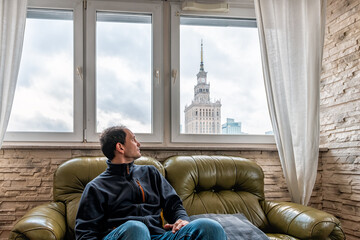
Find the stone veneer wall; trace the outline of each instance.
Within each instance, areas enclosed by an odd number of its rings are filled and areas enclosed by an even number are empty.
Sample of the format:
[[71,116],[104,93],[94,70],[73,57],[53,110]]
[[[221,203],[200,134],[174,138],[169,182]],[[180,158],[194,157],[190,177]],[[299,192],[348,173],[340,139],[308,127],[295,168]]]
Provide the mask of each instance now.
[[[52,198],[53,173],[61,163],[72,158],[82,156],[102,156],[101,152],[97,150],[79,150],[29,149],[4,149],[0,151],[0,239],[7,239],[10,231],[14,223],[30,209],[43,203],[51,202]],[[151,156],[163,162],[168,157],[175,155],[197,155],[201,154],[216,155],[226,155],[239,156],[254,160],[263,168],[265,175],[265,188],[266,198],[269,200],[290,201],[290,197],[286,188],[285,181],[283,177],[278,155],[276,151],[228,151],[224,152],[216,151],[158,151],[142,150],[143,156]],[[320,204],[321,199],[319,192],[315,191],[314,194],[315,203]]]
[[360,66],[359,62],[360,56],[360,0],[328,0],[327,7],[327,25],[325,39],[323,66],[323,72],[321,80],[321,109],[321,137],[320,141],[322,147],[326,147],[330,150],[323,154],[321,159],[322,167],[322,180],[323,210],[333,214],[340,219],[345,230],[347,239],[360,239],[360,76]]

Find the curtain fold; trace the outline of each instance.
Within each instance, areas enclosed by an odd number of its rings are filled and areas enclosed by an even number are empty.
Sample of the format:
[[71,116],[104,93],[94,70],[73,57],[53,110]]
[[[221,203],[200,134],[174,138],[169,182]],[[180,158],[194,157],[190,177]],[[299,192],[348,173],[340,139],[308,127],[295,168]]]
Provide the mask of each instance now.
[[27,0],[1,0],[0,3],[0,102],[0,148],[1,148],[8,123],[12,106],[19,69],[21,57],[24,35],[26,18]]
[[260,42],[265,85],[269,110],[275,138],[284,175],[292,201],[304,205],[308,204],[316,180],[319,151],[319,123],[320,79],[325,27],[326,7],[326,0],[255,0],[255,6]]

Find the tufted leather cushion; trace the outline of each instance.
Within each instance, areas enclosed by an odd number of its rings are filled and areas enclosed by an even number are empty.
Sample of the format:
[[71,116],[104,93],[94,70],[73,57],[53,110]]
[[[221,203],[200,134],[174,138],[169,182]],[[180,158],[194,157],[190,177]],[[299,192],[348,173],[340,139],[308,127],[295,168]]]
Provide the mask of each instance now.
[[[101,173],[107,168],[106,159],[105,157],[84,157],[80,158],[76,158],[68,161],[59,166],[54,175],[54,188],[53,192],[55,201],[65,202],[66,208],[67,234],[69,239],[75,239],[74,234],[75,221],[78,207],[81,196],[86,185],[89,182]],[[164,175],[165,171],[160,162],[150,157],[141,157],[135,161],[135,164],[142,165],[154,165],[158,169],[160,173]]]
[[209,213],[226,213],[230,214],[239,213],[243,213],[253,224],[261,229],[266,229],[268,222],[259,202],[264,200],[264,177],[262,169],[255,163],[250,160],[238,157],[216,156],[174,156],[165,161],[164,165],[167,179],[177,192],[183,201],[183,203],[189,215]]

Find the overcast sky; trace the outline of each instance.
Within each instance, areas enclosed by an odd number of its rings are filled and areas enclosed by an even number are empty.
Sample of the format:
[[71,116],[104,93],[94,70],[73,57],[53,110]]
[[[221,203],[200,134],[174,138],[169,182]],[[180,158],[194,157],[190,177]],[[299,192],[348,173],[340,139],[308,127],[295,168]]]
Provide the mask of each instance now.
[[106,127],[113,125],[123,124],[137,132],[146,133],[151,133],[151,79],[152,75],[151,66],[151,24],[134,24],[103,22],[97,23],[97,55],[98,59],[97,64],[97,102],[97,123],[99,132]]
[[72,52],[66,49],[73,49],[73,43],[72,22],[55,20],[51,21],[38,19],[27,19],[24,40],[23,51],[13,106],[11,115],[7,131],[46,131],[69,132],[73,131],[73,56]]
[[[262,76],[260,53],[258,42],[257,29],[246,28],[181,26],[181,67],[180,71],[181,99],[181,124],[184,125],[183,111],[186,104],[190,104],[193,98],[193,90],[200,65],[200,44],[202,38],[204,45],[204,63],[210,84],[210,98],[222,101],[222,124],[230,117],[242,123],[242,131],[251,134],[263,134],[271,129]],[[22,62],[11,118],[8,130],[65,131],[73,131],[73,108],[72,104],[73,94],[73,54],[67,49],[72,49],[72,22],[55,20],[49,21],[27,19]],[[97,48],[98,52],[97,65],[97,120],[99,132],[106,126],[122,123],[137,132],[151,132],[151,50],[150,46],[151,28],[149,24],[113,24],[101,22],[97,26]]]

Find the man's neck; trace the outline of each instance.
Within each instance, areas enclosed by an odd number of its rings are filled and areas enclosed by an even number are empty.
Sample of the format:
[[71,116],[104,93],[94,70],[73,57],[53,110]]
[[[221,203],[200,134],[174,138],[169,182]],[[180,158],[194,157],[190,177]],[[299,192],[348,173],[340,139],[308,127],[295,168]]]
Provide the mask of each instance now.
[[111,163],[116,164],[126,164],[130,163],[134,161],[133,159],[130,159],[118,157],[114,157],[111,161]]

